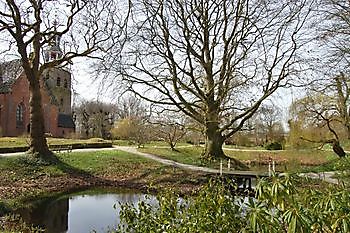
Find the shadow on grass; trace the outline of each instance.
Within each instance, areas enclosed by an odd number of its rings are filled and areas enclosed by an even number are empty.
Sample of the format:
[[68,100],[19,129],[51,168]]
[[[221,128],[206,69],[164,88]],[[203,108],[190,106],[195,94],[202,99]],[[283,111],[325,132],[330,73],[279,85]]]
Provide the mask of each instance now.
[[[115,181],[109,180],[102,177],[96,175],[81,168],[75,167],[65,162],[58,156],[54,153],[52,153],[45,159],[35,157],[28,155],[19,157],[15,160],[17,167],[21,168],[23,174],[32,175],[38,172],[39,176],[36,178],[39,178],[42,173],[45,173],[45,168],[52,167],[58,170],[67,175],[66,179],[60,184],[50,184],[51,185],[60,188],[60,185],[62,189],[78,189],[91,187],[98,186],[116,186]],[[51,175],[49,172],[49,178]]]
[[128,174],[126,177],[124,173],[108,173],[108,170],[104,175],[99,175],[93,172],[85,170],[84,167],[76,167],[66,161],[58,155],[53,153],[48,159],[44,160],[36,157],[24,156],[19,157],[13,162],[17,168],[22,170],[22,173],[26,178],[35,179],[35,183],[40,187],[44,187],[45,192],[61,192],[81,190],[97,187],[106,188],[122,188],[135,189],[144,192],[157,192],[156,188],[150,188],[151,185],[170,186],[178,184],[197,184],[205,182],[207,180],[205,176],[181,169],[162,165],[154,167],[148,167],[146,166],[140,170]]
[[130,182],[135,183],[139,182],[143,180],[147,180],[151,181],[150,186],[156,189],[148,189],[148,191],[155,191],[158,187],[153,187],[158,185],[162,186],[163,185],[171,187],[172,186],[178,186],[178,184],[181,189],[181,185],[195,185],[195,186],[204,184],[208,182],[214,175],[209,173],[194,171],[190,171],[172,166],[168,166],[164,165],[156,168],[151,168],[139,175],[131,179],[130,178]]

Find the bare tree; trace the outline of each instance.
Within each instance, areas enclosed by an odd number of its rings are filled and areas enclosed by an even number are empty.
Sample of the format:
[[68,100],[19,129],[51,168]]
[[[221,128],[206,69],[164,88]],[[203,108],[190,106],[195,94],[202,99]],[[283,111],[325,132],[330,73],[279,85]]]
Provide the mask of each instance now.
[[161,1],[138,1],[133,3],[135,16],[132,28],[134,34],[129,33],[129,42],[122,56],[121,66],[108,61],[112,65],[108,70],[109,74],[121,73],[125,84],[128,90],[149,101],[167,108],[177,108],[185,114],[195,120],[205,128],[206,142],[204,157],[209,158],[219,158],[225,156],[221,146],[225,140],[240,130],[249,118],[253,116],[263,101],[271,95],[281,86],[287,86],[296,72],[297,52],[303,43],[299,41],[305,21],[310,11],[309,1],[268,1],[254,0],[250,1],[242,0],[192,0],[188,1],[176,0],[169,0]]
[[86,138],[95,137],[100,137],[106,139],[110,139],[110,131],[112,128],[114,123],[117,119],[117,106],[110,104],[104,103],[97,101],[89,101],[83,100],[82,102],[73,107],[73,114],[77,130],[82,136]]
[[350,139],[350,80],[349,76],[342,72],[339,74],[331,78],[324,76],[327,78],[316,80],[318,81],[308,87],[310,93],[309,94],[318,98],[327,99],[322,101],[322,107],[325,111],[332,112],[332,116],[333,120],[339,122],[344,128],[346,132],[347,138]]
[[[0,10],[0,34],[3,39],[6,38],[8,47],[15,47],[19,56],[27,79],[30,87],[30,151],[37,156],[44,159],[51,159],[51,153],[48,148],[46,139],[44,135],[44,122],[40,88],[41,88],[40,77],[46,69],[53,67],[63,66],[70,62],[74,57],[90,56],[101,47],[102,43],[111,38],[117,39],[119,31],[112,30],[119,25],[120,20],[114,12],[118,12],[112,1],[105,0],[99,1],[73,0],[58,0],[54,1],[46,0],[17,1],[13,0],[1,1]],[[47,47],[51,45],[53,41],[66,35],[67,42],[66,47],[67,51],[62,51],[62,55],[53,60],[42,60],[41,55]]]
[[257,138],[256,141],[258,141],[257,139],[259,138],[263,140],[265,137],[265,143],[273,141],[277,141],[283,137],[281,121],[282,115],[281,117],[282,111],[278,106],[271,104],[263,104],[259,109],[254,117],[253,121],[253,127]]
[[162,140],[168,144],[173,151],[177,151],[175,148],[177,143],[182,139],[184,138],[187,133],[186,124],[186,119],[183,115],[176,112],[161,112],[158,117],[151,119],[152,125],[156,126],[153,130],[156,135],[155,135],[158,139]]
[[136,97],[131,95],[123,95],[125,96],[120,96],[120,97],[116,106],[117,108],[116,112],[119,119],[131,118],[135,118],[144,119],[148,118],[150,113],[148,110],[147,106],[142,99]]
[[320,2],[320,7],[321,21],[319,25],[319,29],[318,41],[323,47],[327,52],[327,56],[322,58],[328,62],[329,68],[335,69],[339,72],[339,68],[349,70],[350,66],[350,2],[347,0],[324,0]]
[[[350,81],[349,76],[347,76],[343,73],[341,73],[341,74],[334,77],[333,81],[333,85],[331,85],[332,88],[334,92],[333,102],[335,103],[334,106],[337,111],[338,111],[339,115],[339,119],[342,124],[346,130],[348,140],[349,138],[350,140],[350,85]],[[326,93],[329,93],[328,89]]]
[[304,116],[304,124],[311,124],[319,128],[325,127],[329,131],[333,137],[330,140],[327,135],[323,135],[321,139],[317,140],[312,139],[304,137],[300,135],[300,138],[307,141],[317,143],[321,143],[321,147],[327,143],[332,144],[333,150],[339,157],[343,157],[346,155],[343,149],[340,144],[340,139],[339,134],[337,128],[337,123],[339,123],[339,113],[330,100],[327,96],[318,94],[309,94],[308,96],[301,99],[294,105],[297,107],[297,111]]
[[140,147],[150,140],[151,136],[150,135],[151,127],[149,123],[144,119],[136,117],[128,117],[119,120],[115,122],[114,128],[110,129],[113,137],[118,139],[122,139],[132,141],[137,144],[138,147]]

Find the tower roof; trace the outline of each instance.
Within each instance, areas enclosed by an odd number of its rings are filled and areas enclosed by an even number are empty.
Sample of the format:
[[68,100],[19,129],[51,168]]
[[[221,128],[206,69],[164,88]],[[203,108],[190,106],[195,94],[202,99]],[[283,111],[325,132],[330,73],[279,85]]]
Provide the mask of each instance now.
[[57,29],[58,23],[56,19],[54,22],[54,27],[53,36],[50,41],[48,46],[46,49],[44,54],[45,54],[44,58],[46,62],[49,61],[55,60],[61,58],[63,54],[61,49],[60,46],[61,35],[58,32],[57,34]]
[[73,128],[74,130],[75,126],[75,125],[71,115],[60,113],[58,115],[58,127],[67,128]]

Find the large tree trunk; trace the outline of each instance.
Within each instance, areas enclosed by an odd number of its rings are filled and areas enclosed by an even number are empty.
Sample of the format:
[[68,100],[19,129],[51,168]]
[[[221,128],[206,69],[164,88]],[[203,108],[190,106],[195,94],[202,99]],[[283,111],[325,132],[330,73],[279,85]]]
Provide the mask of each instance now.
[[216,123],[209,123],[207,124],[206,133],[205,146],[204,157],[211,160],[211,159],[215,159],[226,158],[226,157],[223,151],[222,146],[224,141],[222,136],[219,131],[218,124]]
[[39,78],[32,77],[28,77],[30,84],[30,140],[31,138],[29,152],[34,156],[46,160],[52,159],[52,152],[48,149],[47,141],[44,134],[45,132],[44,117],[41,98],[40,83]]
[[[217,159],[224,158],[226,157],[223,151],[222,147],[224,140],[219,128],[218,113],[218,105],[215,103],[213,94],[211,91],[211,95],[207,95],[209,96],[207,105],[208,107],[208,111],[207,109],[205,120],[206,118],[205,127],[205,149],[203,155],[204,158],[209,160],[213,160]],[[208,86],[212,87],[213,86],[212,79],[208,79]]]
[[[225,139],[222,135],[220,131],[218,122],[209,121],[206,125],[206,129],[205,134],[206,132],[205,149],[203,155],[204,158],[208,160],[225,159],[229,159],[225,154],[222,148]],[[244,164],[238,160],[233,158],[230,158],[230,159],[232,163],[232,167],[238,169],[247,169],[248,167]]]

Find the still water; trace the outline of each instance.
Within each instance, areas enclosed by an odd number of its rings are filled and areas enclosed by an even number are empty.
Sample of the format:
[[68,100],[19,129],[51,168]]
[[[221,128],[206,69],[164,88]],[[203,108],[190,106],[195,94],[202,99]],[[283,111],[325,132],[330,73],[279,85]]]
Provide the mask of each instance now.
[[30,208],[20,210],[19,212],[25,222],[45,228],[47,233],[82,233],[97,232],[99,233],[106,232],[116,227],[120,221],[119,217],[120,207],[119,203],[127,203],[136,205],[140,200],[152,202],[156,198],[147,196],[143,194],[131,193],[108,193],[106,194],[75,194],[64,198],[36,203]]

